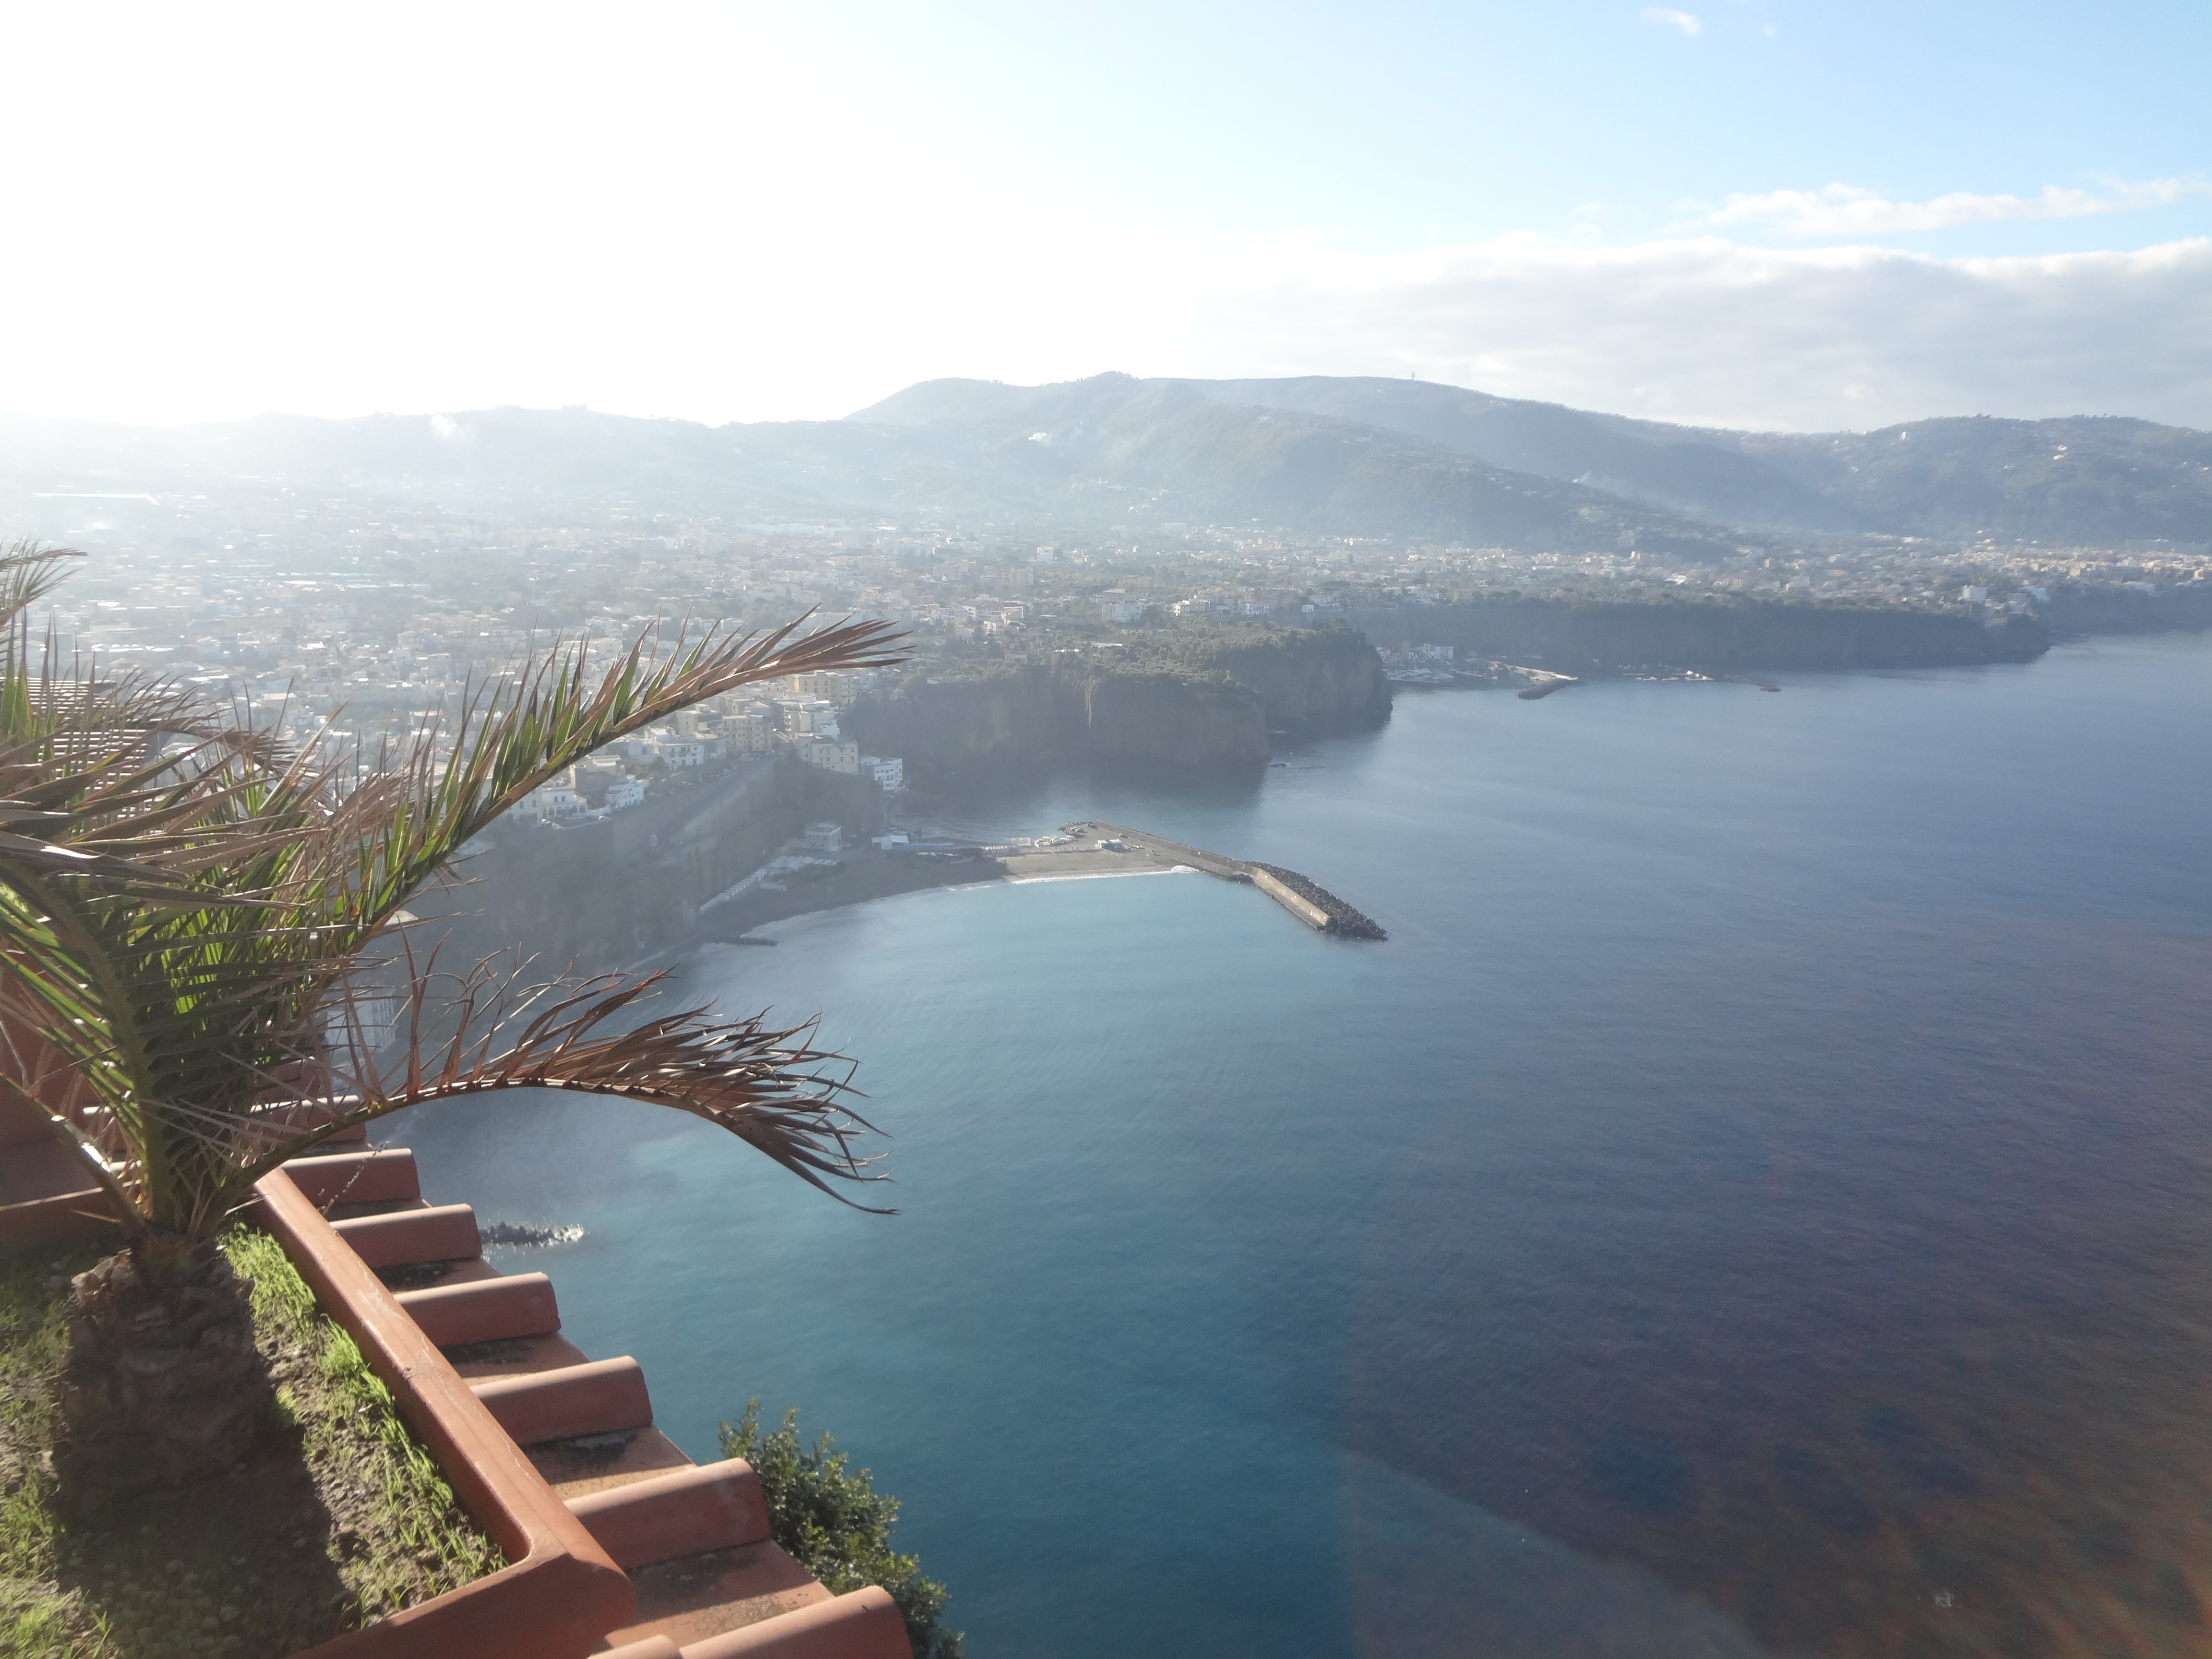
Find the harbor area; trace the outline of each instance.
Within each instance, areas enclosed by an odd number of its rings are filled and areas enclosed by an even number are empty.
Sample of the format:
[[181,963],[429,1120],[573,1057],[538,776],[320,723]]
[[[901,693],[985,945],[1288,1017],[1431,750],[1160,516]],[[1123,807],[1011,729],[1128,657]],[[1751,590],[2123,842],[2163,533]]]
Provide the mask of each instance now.
[[770,921],[933,887],[1191,871],[1255,887],[1307,927],[1340,937],[1381,940],[1388,935],[1374,921],[1298,872],[1216,854],[1130,827],[1097,821],[1077,821],[1052,834],[993,842],[927,839],[894,831],[848,848],[825,826],[812,826],[807,836],[728,890],[708,900],[698,910],[698,932],[708,939],[735,941]]
[[1061,833],[1068,838],[1062,853],[1080,855],[1092,849],[1125,858],[1141,858],[1166,867],[1184,866],[1224,879],[1254,885],[1306,926],[1344,938],[1383,940],[1388,933],[1371,919],[1301,874],[1269,864],[1237,860],[1127,827],[1098,821],[1085,821],[1065,825]]

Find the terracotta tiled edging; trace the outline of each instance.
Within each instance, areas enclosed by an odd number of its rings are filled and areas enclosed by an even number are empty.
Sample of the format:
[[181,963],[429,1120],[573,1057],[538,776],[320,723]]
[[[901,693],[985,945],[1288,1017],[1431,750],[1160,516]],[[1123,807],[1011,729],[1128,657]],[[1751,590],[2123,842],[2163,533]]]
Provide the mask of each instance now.
[[392,1293],[281,1170],[258,1183],[260,1220],[282,1245],[329,1316],[354,1338],[371,1370],[392,1389],[403,1419],[433,1454],[461,1502],[486,1529],[511,1564],[490,1575],[313,1649],[307,1659],[580,1659],[631,1617],[636,1596],[629,1579],[549,1485]]
[[[497,1274],[480,1259],[481,1237],[469,1206],[425,1204],[411,1152],[366,1149],[356,1130],[348,1149],[297,1161],[258,1184],[256,1211],[329,1316],[350,1334],[465,1506],[511,1563],[487,1577],[292,1657],[297,1659],[912,1659],[902,1618],[889,1594],[872,1587],[835,1596],[775,1544],[757,1477],[742,1460],[697,1467],[656,1428],[642,1372],[632,1358],[592,1361],[562,1337],[552,1285],[543,1273]],[[114,1229],[98,1189],[78,1191],[75,1155],[56,1146],[70,1162],[32,1184],[0,1182],[0,1239],[52,1241],[89,1225]],[[0,1176],[23,1176],[24,1115],[0,1090]],[[524,1352],[459,1370],[439,1342],[470,1346],[505,1335]],[[431,1285],[395,1293],[380,1270],[435,1271]],[[623,1445],[613,1463],[599,1462],[603,1444],[576,1466],[576,1446],[613,1439]],[[367,1211],[333,1222],[320,1206]]]

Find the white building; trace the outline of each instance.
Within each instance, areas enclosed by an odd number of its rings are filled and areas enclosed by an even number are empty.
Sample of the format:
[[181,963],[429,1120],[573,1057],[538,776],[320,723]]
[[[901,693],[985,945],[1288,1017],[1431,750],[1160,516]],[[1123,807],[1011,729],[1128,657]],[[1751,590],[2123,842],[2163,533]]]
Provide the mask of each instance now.
[[794,736],[810,736],[836,739],[841,735],[835,707],[826,699],[782,699],[778,706],[785,733]]
[[1111,589],[1101,593],[1098,601],[1100,615],[1104,621],[1120,623],[1133,623],[1140,619],[1146,607],[1143,600],[1118,589]]
[[902,759],[899,757],[884,757],[861,756],[858,762],[858,769],[860,775],[870,778],[878,788],[888,793],[902,789]]
[[802,838],[803,844],[809,852],[833,854],[842,851],[842,826],[835,822],[818,822],[807,824]]
[[512,809],[519,818],[552,822],[562,822],[581,817],[587,810],[585,801],[574,785],[573,774],[564,774],[534,789]]
[[645,785],[638,780],[625,777],[610,786],[605,797],[605,805],[609,810],[618,811],[642,805],[646,795]]

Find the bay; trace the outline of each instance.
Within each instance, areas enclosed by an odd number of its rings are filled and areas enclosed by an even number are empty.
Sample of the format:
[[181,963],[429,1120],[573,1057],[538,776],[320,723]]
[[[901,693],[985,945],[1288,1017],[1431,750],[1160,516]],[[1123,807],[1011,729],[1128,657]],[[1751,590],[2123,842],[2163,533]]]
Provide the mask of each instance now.
[[2021,667],[1792,678],[1784,689],[1599,683],[1533,703],[1486,692],[1403,696],[1386,729],[1311,744],[1249,789],[1060,779],[975,799],[973,827],[1006,835],[1097,817],[1308,873],[1391,930],[1379,945],[1315,936],[1255,892],[1190,874],[933,890],[777,925],[775,951],[708,948],[681,962],[675,995],[823,1019],[890,1138],[891,1218],[840,1207],[709,1128],[659,1111],[545,1097],[416,1112],[386,1138],[416,1146],[433,1200],[473,1201],[485,1220],[581,1223],[580,1243],[501,1261],[554,1273],[568,1332],[590,1353],[641,1358],[661,1424],[697,1457],[750,1396],[830,1431],[906,1504],[898,1538],[948,1583],[971,1654],[2100,1654],[2201,1650],[2211,1555],[2212,1210],[2207,1210],[2212,969],[2212,648],[2200,637],[2075,645]]

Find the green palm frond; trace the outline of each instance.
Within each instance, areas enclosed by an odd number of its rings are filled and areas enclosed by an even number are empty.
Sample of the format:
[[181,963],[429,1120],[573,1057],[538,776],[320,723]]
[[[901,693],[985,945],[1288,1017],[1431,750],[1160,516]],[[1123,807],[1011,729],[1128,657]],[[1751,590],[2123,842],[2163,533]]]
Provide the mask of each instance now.
[[335,1069],[325,1028],[357,1016],[357,985],[404,935],[407,898],[447,872],[471,839],[539,785],[599,747],[720,692],[792,673],[898,662],[887,624],[849,622],[802,633],[808,618],[760,635],[681,628],[664,647],[648,629],[601,675],[589,673],[585,641],[561,644],[463,696],[441,766],[436,727],[386,740],[373,754],[293,745],[156,681],[54,672],[54,650],[34,674],[23,618],[67,556],[17,549],[0,556],[0,1027],[27,1026],[73,1073],[82,1107],[56,1117],[56,1133],[106,1156],[112,1195],[127,1194],[137,1230],[200,1238],[265,1170],[325,1136],[295,1109],[307,1097],[353,1090],[344,1121],[364,1121],[420,1101],[535,1086],[650,1100],[714,1121],[810,1182],[862,1176],[852,1136],[868,1127],[839,1103],[850,1087],[824,1070],[844,1062],[811,1048],[811,1028],[712,1021],[698,1008],[623,1028],[654,981],[557,979],[524,999],[543,1010],[524,1019],[480,970],[453,990],[453,1036],[434,1069],[422,1067],[421,1024],[434,971],[407,962],[410,1056],[394,1077],[350,1061]]

